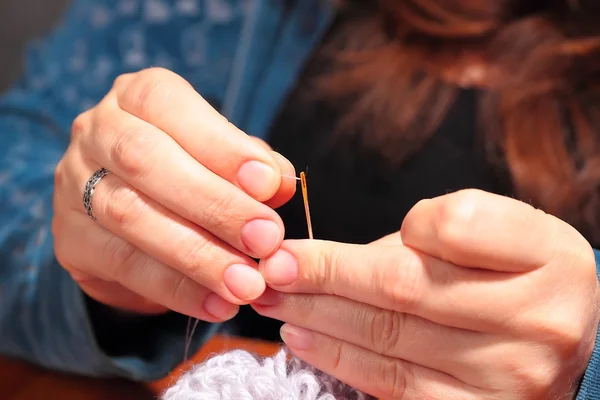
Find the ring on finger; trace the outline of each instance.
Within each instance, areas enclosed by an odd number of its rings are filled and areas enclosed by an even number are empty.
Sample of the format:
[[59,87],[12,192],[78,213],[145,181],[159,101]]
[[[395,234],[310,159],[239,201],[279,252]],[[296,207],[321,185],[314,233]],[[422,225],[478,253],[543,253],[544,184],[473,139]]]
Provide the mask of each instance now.
[[88,215],[93,221],[98,221],[93,212],[92,197],[96,185],[106,176],[110,173],[106,168],[99,168],[90,178],[87,182],[84,191],[83,198],[83,202],[85,210]]

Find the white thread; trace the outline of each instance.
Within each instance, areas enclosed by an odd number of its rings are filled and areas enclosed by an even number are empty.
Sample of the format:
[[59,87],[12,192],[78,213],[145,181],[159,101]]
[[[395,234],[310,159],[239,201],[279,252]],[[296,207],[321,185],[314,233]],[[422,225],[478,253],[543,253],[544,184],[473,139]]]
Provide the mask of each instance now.
[[195,321],[192,327],[192,317],[188,317],[188,321],[186,331],[185,339],[184,360],[186,363],[188,360],[189,354],[189,350],[192,342],[195,331],[200,321],[199,319],[195,319]]
[[372,398],[323,373],[293,357],[288,360],[288,352],[284,348],[274,357],[260,359],[243,350],[236,350],[216,356],[201,364],[195,366],[162,395],[162,400],[366,400]]

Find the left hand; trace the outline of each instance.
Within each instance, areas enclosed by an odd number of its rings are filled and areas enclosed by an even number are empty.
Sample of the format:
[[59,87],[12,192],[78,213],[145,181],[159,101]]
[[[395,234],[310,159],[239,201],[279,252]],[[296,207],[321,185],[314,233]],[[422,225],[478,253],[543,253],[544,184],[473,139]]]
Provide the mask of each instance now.
[[574,398],[579,381],[591,356],[599,319],[598,310],[599,288],[593,252],[586,240],[569,225],[519,201],[475,190],[467,190],[420,202],[408,214],[400,232],[368,245],[354,245],[310,240],[287,241],[278,252],[260,263],[261,271],[271,288],[254,306],[259,313],[288,323],[282,329],[282,338],[297,356],[327,373],[363,391],[384,399],[555,399]]

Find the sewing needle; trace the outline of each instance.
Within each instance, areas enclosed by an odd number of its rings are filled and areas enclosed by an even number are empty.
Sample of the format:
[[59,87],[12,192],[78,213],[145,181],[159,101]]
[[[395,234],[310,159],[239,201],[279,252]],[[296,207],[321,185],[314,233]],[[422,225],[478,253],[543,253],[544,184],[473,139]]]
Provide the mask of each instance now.
[[306,176],[305,172],[301,172],[300,177],[302,192],[305,211],[307,223],[309,238],[313,240],[313,233],[311,220],[309,206],[307,188]]

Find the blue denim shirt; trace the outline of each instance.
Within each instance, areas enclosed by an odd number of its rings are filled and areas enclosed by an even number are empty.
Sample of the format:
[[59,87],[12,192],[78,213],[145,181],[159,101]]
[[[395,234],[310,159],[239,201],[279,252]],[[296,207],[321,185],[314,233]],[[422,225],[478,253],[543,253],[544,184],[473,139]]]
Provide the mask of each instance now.
[[[181,339],[165,340],[161,355],[153,360],[133,356],[112,357],[102,352],[95,340],[81,291],[55,261],[51,234],[53,171],[68,144],[70,123],[80,113],[94,106],[105,94],[118,75],[152,66],[165,67],[183,76],[231,121],[249,134],[264,138],[279,106],[294,83],[308,55],[324,34],[335,11],[321,0],[282,1],[278,0],[75,0],[64,19],[51,35],[30,46],[23,77],[0,98],[0,353],[26,359],[50,368],[96,376],[116,375],[139,380],[148,380],[165,376],[181,359]],[[600,355],[595,354],[580,391],[579,399],[600,398]],[[196,347],[217,329],[217,325],[204,324],[198,337]]]

